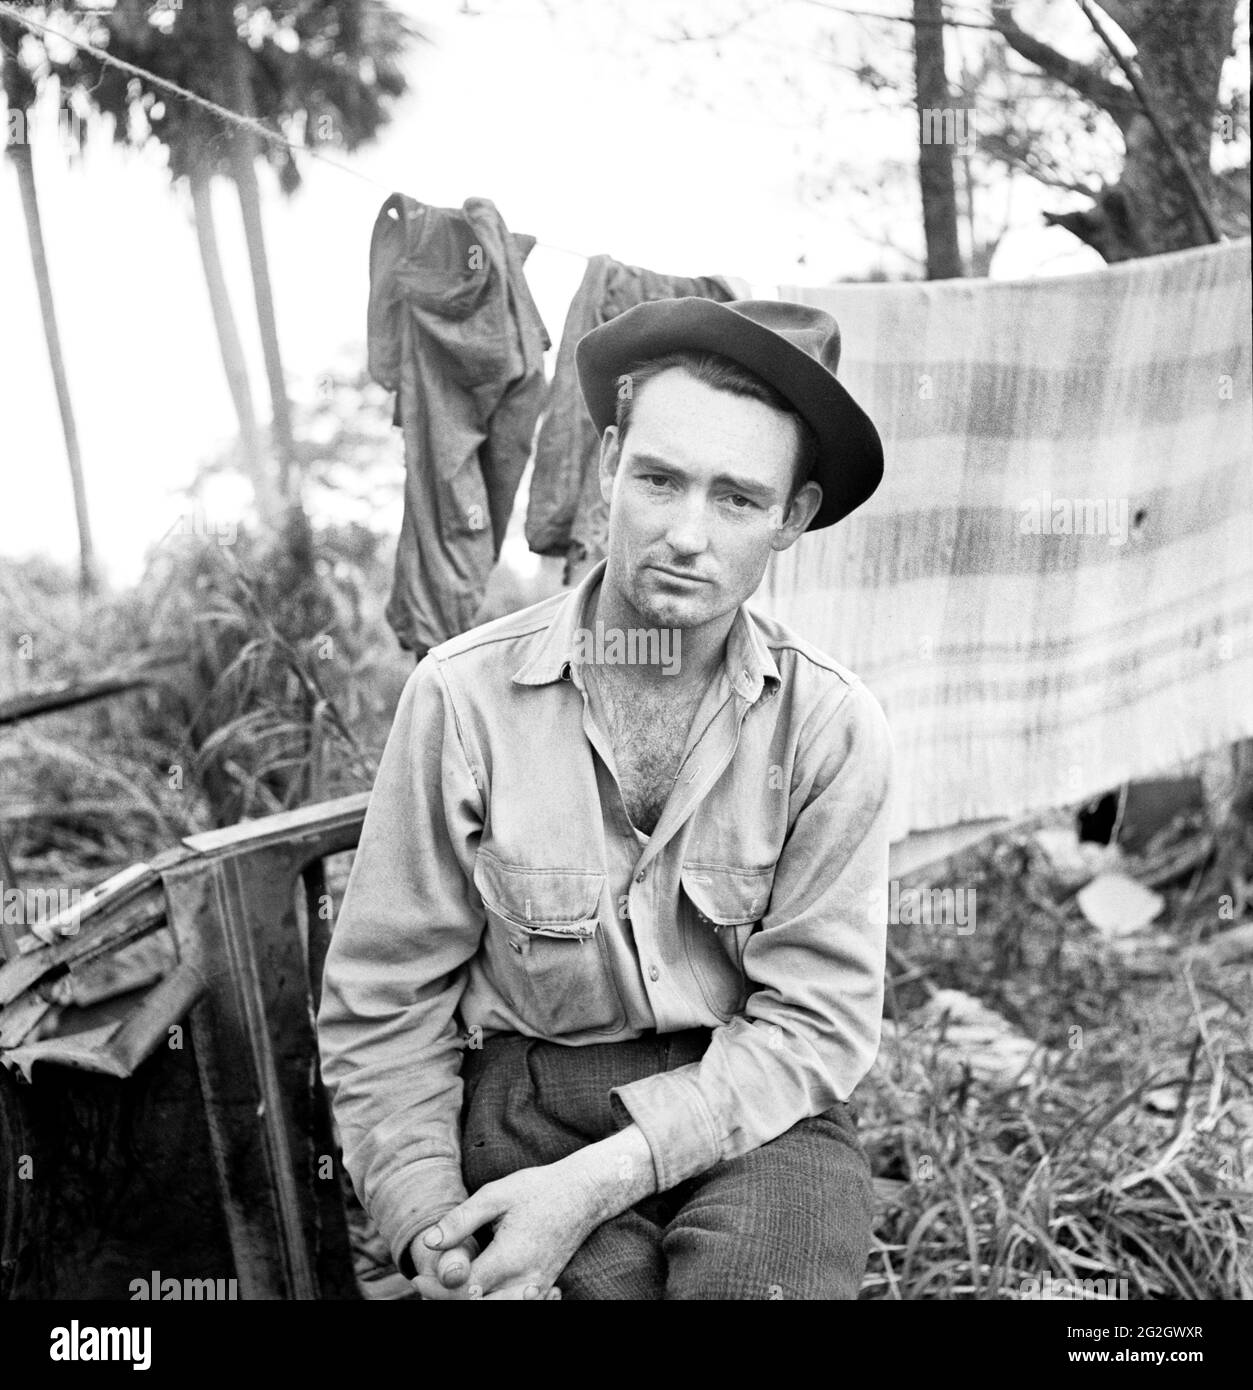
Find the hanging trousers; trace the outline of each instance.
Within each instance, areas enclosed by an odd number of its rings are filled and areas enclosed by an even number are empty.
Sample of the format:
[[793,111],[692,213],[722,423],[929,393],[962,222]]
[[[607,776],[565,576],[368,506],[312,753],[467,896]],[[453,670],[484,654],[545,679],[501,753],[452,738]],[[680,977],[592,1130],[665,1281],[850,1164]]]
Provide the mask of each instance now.
[[371,242],[368,329],[369,368],[374,379],[397,393],[396,421],[403,429],[405,466],[404,505],[392,593],[385,613],[402,646],[417,653],[472,627],[505,535],[518,486],[527,462],[544,387],[543,355],[550,342],[526,283],[522,265],[535,239],[511,234],[489,199],[469,199],[460,210],[431,207],[395,194],[380,209]]

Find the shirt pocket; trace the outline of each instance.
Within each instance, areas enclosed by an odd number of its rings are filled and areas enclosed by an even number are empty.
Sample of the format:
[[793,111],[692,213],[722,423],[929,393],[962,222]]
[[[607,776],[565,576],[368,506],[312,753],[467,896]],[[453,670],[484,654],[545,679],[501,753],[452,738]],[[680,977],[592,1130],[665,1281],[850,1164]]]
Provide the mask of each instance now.
[[775,868],[754,869],[686,862],[680,870],[683,899],[683,935],[689,962],[711,1009],[725,1020],[743,1008],[750,990],[743,963],[745,946],[768,909]]
[[548,1038],[583,1032],[618,1032],[625,1026],[625,1010],[612,970],[598,913],[606,879],[605,872],[522,867],[505,864],[487,851],[479,850],[473,877],[488,915],[485,947],[490,971],[508,1006],[535,1032]]

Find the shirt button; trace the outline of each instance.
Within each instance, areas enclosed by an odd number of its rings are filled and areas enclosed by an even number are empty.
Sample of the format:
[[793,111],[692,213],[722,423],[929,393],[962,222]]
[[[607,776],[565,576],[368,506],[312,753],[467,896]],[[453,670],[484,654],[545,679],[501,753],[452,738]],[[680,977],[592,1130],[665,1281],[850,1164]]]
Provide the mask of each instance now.
[[650,980],[657,981],[660,976],[660,969],[654,964],[649,966],[648,973]]
[[646,871],[642,870],[636,874],[635,879],[636,882],[643,882],[645,878]]

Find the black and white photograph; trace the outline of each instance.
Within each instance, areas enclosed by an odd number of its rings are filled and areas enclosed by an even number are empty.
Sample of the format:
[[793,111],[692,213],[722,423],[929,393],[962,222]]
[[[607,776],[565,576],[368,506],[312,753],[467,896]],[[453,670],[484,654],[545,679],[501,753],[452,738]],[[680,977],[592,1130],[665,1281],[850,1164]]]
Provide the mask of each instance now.
[[[970,1323],[1049,1375],[1099,1361],[1219,1368],[1231,1304],[1253,1299],[1253,383],[1248,0],[83,0],[0,0],[0,1305],[0,1364],[228,1374],[259,1302],[315,1304],[283,1333],[293,1373],[370,1341],[403,1360],[434,1315],[363,1309],[363,1303],[661,1301],[1027,1304]],[[926,1308],[869,1315],[902,1374],[923,1372],[948,1338]]]

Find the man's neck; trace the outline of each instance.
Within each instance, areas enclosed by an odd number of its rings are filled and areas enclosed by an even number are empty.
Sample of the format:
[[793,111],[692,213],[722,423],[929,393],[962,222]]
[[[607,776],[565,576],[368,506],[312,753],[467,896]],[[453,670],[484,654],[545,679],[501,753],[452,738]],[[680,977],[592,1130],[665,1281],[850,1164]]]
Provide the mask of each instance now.
[[[678,658],[677,665],[642,662],[624,666],[614,673],[633,683],[668,689],[676,696],[683,696],[694,690],[703,689],[725,659],[727,637],[737,614],[733,612],[713,622],[695,627],[673,629],[674,650]],[[598,622],[605,632],[648,629],[649,623],[625,598],[602,579],[591,597],[586,618],[587,626],[595,632]]]

